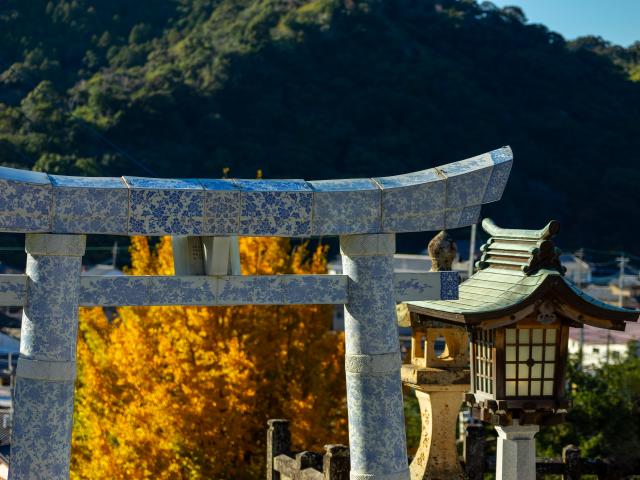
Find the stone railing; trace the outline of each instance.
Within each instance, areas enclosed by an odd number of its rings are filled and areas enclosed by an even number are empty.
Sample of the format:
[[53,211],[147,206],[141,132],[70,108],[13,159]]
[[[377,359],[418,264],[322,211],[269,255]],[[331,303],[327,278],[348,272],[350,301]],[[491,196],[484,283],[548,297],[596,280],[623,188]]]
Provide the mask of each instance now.
[[343,445],[326,445],[324,454],[307,451],[297,452],[291,452],[291,440],[288,420],[275,419],[268,422],[269,427],[267,435],[267,480],[349,480],[350,465],[349,448]]
[[[295,452],[291,451],[290,421],[281,419],[274,419],[268,421],[266,480],[349,480],[350,468],[349,447],[342,445],[326,445],[324,454],[307,451]],[[536,479],[543,479],[550,475],[561,476],[563,480],[579,480],[584,475],[594,476],[601,480],[614,480],[638,477],[633,472],[618,468],[606,460],[583,458],[579,448],[573,445],[568,445],[563,449],[562,458],[536,458]],[[485,435],[485,428],[481,425],[468,425],[463,444],[463,455],[460,461],[464,469],[464,478],[468,480],[484,480],[485,474],[495,473],[495,455],[486,455],[489,440]]]
[[[601,480],[614,480],[629,478],[638,478],[636,472],[620,468],[607,460],[583,458],[579,447],[572,445],[567,445],[562,452],[562,458],[536,458],[536,479],[544,479],[547,475],[562,476],[562,480],[579,480],[584,475],[594,476]],[[485,435],[485,428],[480,425],[468,425],[463,445],[463,461],[465,468],[465,475],[468,480],[483,480],[486,473],[491,473],[495,471],[495,456],[485,454],[489,441]]]

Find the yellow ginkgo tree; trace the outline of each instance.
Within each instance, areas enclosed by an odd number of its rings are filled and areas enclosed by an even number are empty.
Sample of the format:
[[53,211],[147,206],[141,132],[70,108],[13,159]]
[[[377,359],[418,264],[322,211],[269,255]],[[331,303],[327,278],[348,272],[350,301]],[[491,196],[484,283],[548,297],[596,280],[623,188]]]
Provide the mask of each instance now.
[[[109,315],[99,308],[81,310],[78,349],[78,374],[72,460],[72,478],[78,479],[250,479],[263,477],[267,418],[288,418],[292,420],[293,442],[301,447],[320,449],[324,443],[346,442],[346,413],[343,362],[344,348],[343,335],[330,331],[331,306],[293,306],[178,307],[122,307]],[[326,273],[326,247],[320,246],[310,252],[307,243],[293,247],[287,238],[241,238],[240,243],[242,270],[246,274]],[[167,236],[152,249],[145,237],[132,238],[130,274],[139,275],[169,275],[173,273],[171,242]]]

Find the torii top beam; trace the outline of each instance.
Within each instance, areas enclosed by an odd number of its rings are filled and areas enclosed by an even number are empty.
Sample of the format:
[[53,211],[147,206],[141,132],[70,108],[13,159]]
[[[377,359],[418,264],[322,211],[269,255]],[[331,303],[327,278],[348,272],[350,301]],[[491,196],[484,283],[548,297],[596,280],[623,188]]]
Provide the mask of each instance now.
[[500,200],[509,175],[513,156],[508,146],[475,157],[439,167],[398,176],[363,179],[311,181],[292,180],[186,179],[162,179],[133,177],[109,178],[64,176],[0,167],[0,232],[35,233],[133,235],[224,235],[300,237],[441,230],[466,226],[477,222],[481,205]]

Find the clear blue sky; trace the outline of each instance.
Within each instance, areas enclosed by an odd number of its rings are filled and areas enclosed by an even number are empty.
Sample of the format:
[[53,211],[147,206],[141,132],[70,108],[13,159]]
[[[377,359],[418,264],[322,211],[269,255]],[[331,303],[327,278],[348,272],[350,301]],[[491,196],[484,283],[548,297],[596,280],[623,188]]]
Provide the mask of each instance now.
[[579,36],[590,34],[598,35],[612,42],[626,47],[636,41],[640,41],[640,0],[506,0],[495,0],[491,2],[500,7],[514,5],[522,8],[530,23],[541,23],[547,26],[550,30],[558,32],[567,39],[573,39]]

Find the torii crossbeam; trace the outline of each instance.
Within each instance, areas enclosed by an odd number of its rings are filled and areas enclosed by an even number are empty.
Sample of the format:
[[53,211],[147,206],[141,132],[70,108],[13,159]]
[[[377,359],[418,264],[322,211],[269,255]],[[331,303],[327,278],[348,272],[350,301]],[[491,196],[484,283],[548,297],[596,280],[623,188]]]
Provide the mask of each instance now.
[[[467,226],[477,222],[482,204],[500,200],[513,162],[509,146],[476,157],[443,166],[400,176],[365,179],[312,181],[280,180],[109,178],[69,177],[0,167],[0,232],[26,233],[27,266],[25,275],[0,275],[0,306],[24,306],[20,352],[16,377],[10,479],[68,479],[73,411],[78,306],[289,304],[345,304],[347,394],[352,480],[408,479],[399,354],[395,307],[397,301],[457,299],[457,276],[453,271],[403,275],[392,272],[396,233],[439,230]],[[304,237],[317,236],[340,236],[344,275],[245,276],[241,275],[92,277],[80,275],[86,234],[219,237],[232,235]]]

